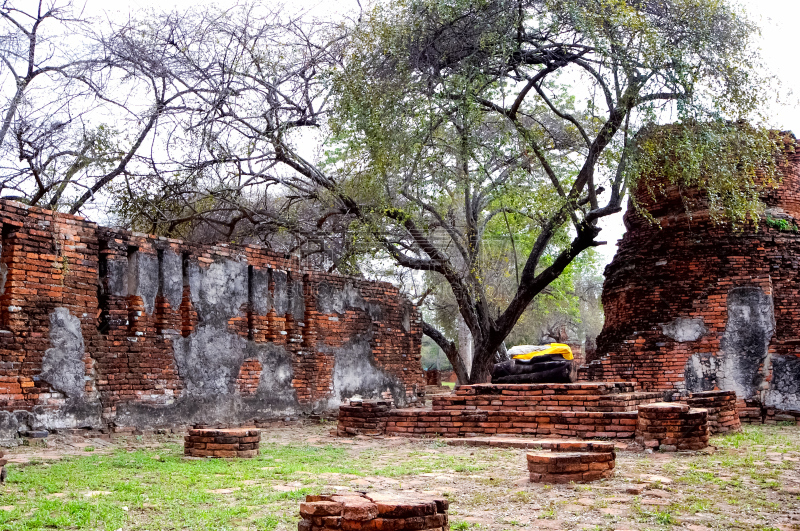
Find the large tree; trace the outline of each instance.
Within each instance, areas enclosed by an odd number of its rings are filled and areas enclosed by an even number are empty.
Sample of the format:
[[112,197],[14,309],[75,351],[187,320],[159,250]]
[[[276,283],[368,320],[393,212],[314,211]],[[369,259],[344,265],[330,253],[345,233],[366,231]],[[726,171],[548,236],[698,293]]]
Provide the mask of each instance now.
[[[634,135],[643,124],[661,120],[712,123],[704,131],[712,137],[731,133],[726,119],[751,117],[762,96],[758,57],[750,42],[758,29],[728,1],[712,0],[410,0],[381,5],[364,17],[352,36],[349,56],[336,80],[337,108],[333,131],[338,134],[340,156],[326,174],[337,176],[336,185],[310,178],[373,230],[374,240],[401,267],[434,273],[451,289],[460,313],[472,335],[475,348],[471,367],[464,366],[453,341],[427,322],[423,329],[447,354],[461,381],[486,382],[495,354],[533,299],[550,285],[581,252],[598,244],[599,219],[621,211]],[[502,309],[491,306],[483,265],[487,227],[506,214],[529,218],[526,237],[530,239],[516,290]],[[753,172],[738,178],[707,176],[705,187],[737,221],[755,215]],[[767,156],[773,145],[764,133],[743,126],[736,134],[754,136],[755,158]],[[689,142],[674,151],[694,150]]]
[[[85,210],[99,197],[110,197],[117,215],[140,228],[182,237],[201,226],[223,239],[291,233],[294,246],[324,255],[329,267],[357,272],[360,258],[388,258],[402,270],[430,274],[449,290],[476,346],[470,367],[459,358],[454,341],[429,322],[422,328],[446,353],[462,382],[486,382],[495,353],[537,295],[545,293],[579,254],[600,243],[598,220],[620,211],[629,180],[671,165],[670,179],[706,188],[716,209],[740,224],[757,213],[755,168],[772,150],[772,140],[759,130],[726,122],[752,117],[765,89],[751,41],[757,28],[726,0],[409,0],[379,4],[348,25],[296,20],[259,3],[145,15],[82,33],[86,46],[72,47],[52,34],[47,55],[40,55],[44,25],[66,28],[76,23],[42,2],[38,11],[22,12],[6,0],[0,10],[8,30],[1,40],[6,78],[0,186],[22,200],[75,212]],[[508,241],[515,264],[513,289],[501,298],[493,295],[489,281],[498,238]],[[665,132],[642,125],[678,120],[685,126]],[[741,141],[754,148],[745,162],[730,147]],[[48,80],[37,94],[30,91],[40,80]],[[325,146],[319,157],[312,146]]]

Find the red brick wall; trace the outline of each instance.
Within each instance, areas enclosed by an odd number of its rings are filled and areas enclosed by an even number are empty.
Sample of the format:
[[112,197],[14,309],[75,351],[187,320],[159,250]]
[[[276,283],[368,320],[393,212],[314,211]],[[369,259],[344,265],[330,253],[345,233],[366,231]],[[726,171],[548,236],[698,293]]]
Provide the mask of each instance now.
[[[2,235],[1,270],[6,272],[0,303],[0,411],[27,411],[47,418],[51,428],[119,422],[118,409],[160,413],[154,423],[190,422],[192,418],[213,422],[235,410],[255,418],[266,413],[255,398],[261,378],[286,377],[282,411],[302,412],[320,404],[339,403],[334,369],[340,347],[357,337],[366,349],[365,360],[383,380],[404,394],[395,400],[409,401],[425,383],[419,360],[421,325],[417,312],[392,284],[369,282],[304,269],[296,257],[277,254],[255,246],[201,245],[105,228],[79,218],[0,200]],[[224,363],[226,396],[202,396],[223,405],[211,415],[190,403],[186,377],[176,358],[176,341],[195,365],[210,351],[233,357]],[[197,331],[209,327],[228,295],[225,282],[230,282],[230,299],[244,302],[228,315],[220,333],[232,347],[203,351]],[[320,313],[317,287],[321,282],[356,293],[371,312],[346,304],[331,314]],[[50,327],[56,307],[68,310],[67,324],[56,331]],[[51,367],[64,362],[72,367],[67,383],[53,383],[64,377]],[[243,273],[235,279],[220,278],[218,263]],[[261,367],[264,360],[280,360],[287,356],[291,374],[276,364]],[[283,384],[280,379],[266,387],[262,400]],[[377,395],[387,390],[373,377],[371,393]],[[207,283],[217,283],[217,300],[212,300]],[[81,342],[83,370],[74,370]],[[79,322],[77,335],[68,323]],[[74,385],[83,377],[80,391]]]
[[[631,207],[625,215],[626,231],[613,262],[607,267],[602,301],[606,317],[604,328],[597,341],[598,360],[580,369],[582,380],[625,380],[639,382],[645,390],[699,391],[717,389],[735,390],[740,398],[784,409],[800,409],[800,387],[792,384],[800,371],[800,233],[784,232],[766,226],[762,218],[758,230],[751,226],[739,232],[711,223],[705,204],[695,191],[669,186],[653,200],[640,189],[634,193],[661,225],[652,225]],[[770,216],[786,218],[790,224],[800,216],[800,153],[793,153],[781,187],[762,194]],[[681,336],[669,328],[691,322],[700,332]],[[686,213],[685,197],[691,198],[691,215]],[[740,301],[749,298],[754,301],[748,306]],[[763,335],[763,349],[759,344]]]

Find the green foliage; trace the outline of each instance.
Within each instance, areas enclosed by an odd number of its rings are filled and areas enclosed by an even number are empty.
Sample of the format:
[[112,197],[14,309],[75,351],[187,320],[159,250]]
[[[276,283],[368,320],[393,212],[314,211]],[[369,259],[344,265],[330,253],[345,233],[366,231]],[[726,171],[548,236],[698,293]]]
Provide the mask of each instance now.
[[792,221],[791,223],[785,219],[779,219],[773,218],[767,215],[765,219],[765,223],[768,227],[776,229],[782,232],[791,232],[798,233],[798,228],[796,222]]
[[[750,220],[757,223],[764,209],[758,195],[764,187],[775,187],[780,183],[782,166],[786,163],[786,146],[781,135],[743,123],[733,123],[718,120],[704,123],[691,122],[670,126],[651,126],[640,132],[627,170],[630,187],[642,187],[653,202],[659,195],[663,195],[667,186],[678,186],[680,190],[697,189],[703,192],[702,198],[708,202],[709,215],[715,223],[729,222],[733,227],[741,227]],[[631,195],[637,210],[652,220],[647,208]],[[684,195],[687,211],[691,211],[690,199]],[[779,223],[778,230],[788,230]]]
[[[214,210],[224,200],[236,200],[221,190],[215,197],[215,190],[206,188],[214,184],[203,179],[201,174],[176,172],[170,175],[145,176],[135,179],[128,178],[112,183],[106,188],[112,199],[109,211],[116,219],[118,224],[136,231],[177,238],[186,238],[190,236],[193,227],[192,220]],[[224,187],[220,182],[219,187]]]

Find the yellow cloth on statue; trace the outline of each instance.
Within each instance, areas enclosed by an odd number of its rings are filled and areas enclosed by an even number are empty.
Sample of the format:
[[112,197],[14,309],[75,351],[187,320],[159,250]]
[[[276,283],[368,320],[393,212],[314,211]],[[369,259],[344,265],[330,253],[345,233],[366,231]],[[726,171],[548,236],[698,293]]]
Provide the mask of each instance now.
[[527,353],[513,356],[513,359],[528,360],[539,356],[553,354],[558,354],[562,356],[567,360],[573,360],[573,355],[569,346],[565,344],[551,343],[549,347],[543,350],[534,351]]

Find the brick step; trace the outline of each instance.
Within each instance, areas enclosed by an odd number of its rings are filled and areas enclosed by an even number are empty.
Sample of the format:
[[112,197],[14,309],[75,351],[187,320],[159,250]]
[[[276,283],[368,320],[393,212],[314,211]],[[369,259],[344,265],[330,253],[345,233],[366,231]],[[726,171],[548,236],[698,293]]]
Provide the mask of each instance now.
[[623,393],[631,393],[636,391],[636,384],[632,382],[579,382],[581,383],[557,384],[479,384],[459,386],[455,387],[455,395],[459,396],[474,395],[507,395],[511,396],[518,395],[530,396],[543,395],[603,395]]
[[[446,439],[446,444],[453,446],[478,447],[513,448],[526,449],[538,449],[568,451],[604,451],[608,452],[618,449],[615,442],[580,440],[556,439],[547,439],[501,436],[483,437],[475,437],[451,439]],[[628,444],[620,443],[620,448],[625,448]]]
[[647,392],[636,392],[604,395],[588,394],[554,395],[454,395],[434,397],[432,403],[434,410],[475,410],[498,411],[503,410],[522,411],[535,409],[553,411],[569,410],[578,411],[635,411],[638,406],[642,404],[656,402],[662,399],[661,393]]
[[386,434],[393,436],[418,437],[423,436],[466,437],[481,435],[526,435],[540,437],[602,438],[629,439],[633,438],[636,426],[637,412],[594,412],[558,411],[437,411],[429,409],[403,409],[390,411],[386,419]]

